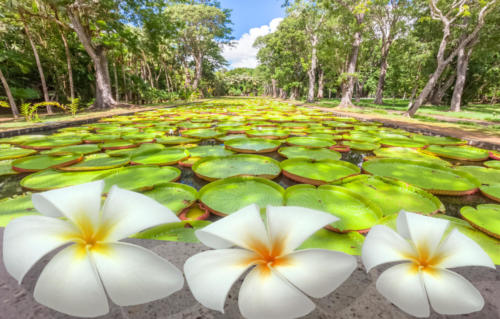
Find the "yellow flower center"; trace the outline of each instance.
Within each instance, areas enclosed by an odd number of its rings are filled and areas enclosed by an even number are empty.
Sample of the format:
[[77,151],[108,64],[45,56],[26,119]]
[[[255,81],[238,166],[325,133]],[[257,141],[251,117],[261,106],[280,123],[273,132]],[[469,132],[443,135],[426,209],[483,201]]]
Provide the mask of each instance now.
[[435,253],[431,253],[429,246],[427,242],[423,242],[416,246],[416,254],[412,254],[406,257],[411,260],[413,264],[412,263],[411,271],[415,273],[421,271],[425,272],[429,274],[436,274],[436,269],[445,257],[444,254],[433,252]]
[[269,275],[271,272],[271,267],[283,266],[290,263],[290,259],[286,256],[282,256],[284,248],[284,240],[275,240],[270,248],[265,244],[258,240],[252,239],[249,246],[250,249],[255,252],[255,256],[246,261],[246,264],[256,264],[262,275]]
[[88,216],[83,214],[74,220],[74,224],[78,230],[74,232],[65,235],[66,238],[76,243],[77,247],[77,255],[80,257],[84,257],[88,251],[97,251],[104,253],[110,248],[105,242],[111,231],[110,223],[99,223],[97,227],[96,227]]

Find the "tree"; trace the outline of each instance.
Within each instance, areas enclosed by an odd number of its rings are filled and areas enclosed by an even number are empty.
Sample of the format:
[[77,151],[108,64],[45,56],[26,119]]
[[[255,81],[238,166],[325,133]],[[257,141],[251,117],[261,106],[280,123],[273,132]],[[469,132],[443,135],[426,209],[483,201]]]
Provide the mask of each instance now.
[[[439,78],[445,69],[459,53],[463,49],[477,39],[479,32],[483,26],[487,15],[497,4],[497,0],[491,0],[485,3],[482,1],[474,1],[470,3],[466,0],[455,0],[450,4],[439,8],[437,0],[429,0],[429,6],[432,19],[439,21],[442,25],[442,31],[443,33],[436,57],[437,64],[435,69],[418,97],[413,104],[410,104],[406,114],[408,116],[413,116],[419,108],[426,100],[434,87]],[[459,34],[456,44],[450,48],[449,45],[453,31],[457,31],[456,29],[463,32],[454,32]],[[476,21],[475,25],[472,23]]]

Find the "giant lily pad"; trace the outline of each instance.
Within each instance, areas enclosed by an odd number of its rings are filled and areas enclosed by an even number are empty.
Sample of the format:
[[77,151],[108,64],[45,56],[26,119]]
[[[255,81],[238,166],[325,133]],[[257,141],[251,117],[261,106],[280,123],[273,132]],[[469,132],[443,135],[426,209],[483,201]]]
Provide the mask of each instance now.
[[96,154],[92,154],[87,156],[80,162],[76,164],[69,166],[57,168],[60,170],[65,171],[85,171],[104,170],[109,169],[116,168],[127,165],[130,161],[129,157],[112,157],[107,154],[103,153]]
[[178,180],[182,172],[178,168],[169,166],[162,167],[154,166],[134,166],[130,167],[125,167],[113,170],[113,171],[104,177],[105,184],[105,192],[108,192],[113,184],[125,189],[137,191],[142,191],[151,189],[158,185],[168,182],[172,182]]
[[264,129],[260,130],[256,129],[258,130],[250,130],[245,133],[250,137],[253,137],[271,139],[282,139],[288,137],[290,133],[288,131],[276,129]]
[[19,147],[30,149],[41,150],[45,150],[65,146],[81,144],[83,141],[79,138],[62,138],[48,137],[42,140],[37,140],[24,143]]
[[460,211],[461,216],[466,220],[474,227],[488,234],[489,235],[500,239],[500,205],[494,204],[482,204],[478,205],[476,209],[472,207],[468,206],[463,207]]
[[[449,220],[450,225],[447,229],[445,235],[446,236],[455,228],[463,234],[476,242],[488,254],[495,264],[500,265],[500,241],[479,231],[472,227],[469,223],[464,220],[457,218],[441,214],[438,214],[433,217]],[[396,231],[396,221],[398,214],[394,214],[386,217],[380,220],[380,224],[382,224],[392,228]]]
[[397,213],[403,209],[407,211],[415,212],[423,214],[433,214],[439,211],[444,212],[445,208],[439,199],[431,194],[423,190],[400,181],[376,176],[364,175],[359,175],[342,180],[338,185],[348,189],[370,200],[376,204],[382,209],[384,216]]
[[350,140],[352,141],[346,141],[342,142],[342,144],[348,146],[352,149],[362,151],[372,151],[377,149],[380,148],[380,144],[376,143],[362,142],[354,140]]
[[284,175],[293,180],[302,183],[306,183],[316,185],[320,185],[332,182],[350,176],[355,175],[360,173],[360,169],[355,165],[345,161],[327,160],[315,161],[303,159],[289,159],[281,162],[281,166]]
[[277,150],[281,144],[281,142],[276,140],[267,139],[259,138],[243,138],[239,139],[233,139],[229,140],[224,143],[228,149],[243,153],[266,153],[273,152]]
[[131,161],[133,164],[158,165],[171,165],[175,164],[180,161],[189,157],[189,152],[180,148],[170,147],[159,151],[149,152],[143,152],[132,156]]
[[498,160],[490,160],[492,161],[487,161],[483,163],[484,165],[485,166],[490,168],[499,169],[500,171],[500,161]]
[[255,176],[270,179],[277,177],[281,172],[280,163],[273,159],[264,156],[245,154],[241,154],[224,157],[208,157],[196,162],[192,167],[193,170],[197,176],[208,181],[213,181],[218,179],[236,176]]
[[320,249],[327,249],[336,251],[340,251],[352,255],[361,255],[361,250],[365,237],[357,232],[349,232],[344,234],[333,232],[325,229],[321,229],[315,233],[307,239],[303,243],[298,249],[309,249],[313,248]]
[[48,169],[27,176],[22,179],[20,183],[23,188],[35,191],[43,191],[75,185],[85,183],[100,179],[110,171],[99,171],[77,172],[64,172]]
[[109,141],[102,144],[99,144],[99,147],[104,150],[115,150],[133,148],[137,146],[135,142],[131,141],[121,140],[115,140],[113,141]]
[[342,187],[329,185],[324,185],[317,187],[310,185],[296,185],[288,188],[285,193],[285,201],[287,206],[300,206],[327,212],[341,219],[327,227],[341,232],[354,231],[366,231],[376,224],[382,216],[382,211],[377,205],[358,194],[352,191]]
[[463,145],[467,143],[466,141],[459,139],[450,137],[432,136],[418,135],[414,135],[412,138],[416,141],[417,141],[430,145]]
[[79,154],[70,154],[68,155],[59,156],[43,155],[36,155],[19,159],[12,162],[12,168],[19,172],[35,172],[43,170],[49,168],[57,168],[71,165],[79,162],[83,159],[83,155]]
[[235,212],[241,208],[245,207],[251,204],[256,204],[264,209],[267,205],[280,206],[284,205],[283,195],[285,191],[281,186],[274,182],[261,178],[244,176],[246,177],[232,177],[215,181],[206,185],[199,190],[199,200],[213,213],[224,216]]
[[78,144],[80,145],[76,145],[61,147],[55,148],[41,152],[41,154],[56,154],[73,153],[77,153],[85,155],[95,153],[100,151],[100,148],[95,144]]
[[332,146],[336,144],[336,142],[331,139],[326,139],[314,137],[310,137],[306,136],[308,137],[291,137],[285,140],[289,145],[296,146],[301,146],[309,148],[323,148]]
[[212,223],[209,221],[183,221],[176,223],[170,223],[158,226],[152,228],[134,235],[133,238],[147,239],[162,240],[167,241],[182,242],[197,243],[199,241],[195,235],[195,230],[203,228],[207,226]]
[[145,192],[143,194],[152,198],[167,207],[175,213],[178,214],[184,209],[190,206],[197,200],[198,194],[196,190],[192,187],[184,184],[176,183],[166,183],[161,185],[157,186],[153,189]]
[[465,172],[457,171],[445,166],[417,161],[398,159],[383,158],[367,161],[363,163],[363,169],[368,172],[375,175],[397,179],[406,182],[435,194],[450,195],[463,195],[475,193],[479,185],[479,181],[469,174]]
[[312,149],[304,147],[296,146],[290,147],[283,147],[278,150],[278,153],[284,157],[291,159],[292,158],[297,158],[313,160],[323,160],[327,159],[334,160],[338,160],[342,157],[340,153],[329,149],[320,148],[316,149]]
[[485,196],[495,201],[500,202],[500,183],[497,183],[497,184],[482,186],[480,188],[481,193]]
[[87,143],[103,143],[107,141],[118,140],[120,139],[120,135],[118,134],[91,134],[93,135],[88,135],[83,138],[84,142]]
[[37,153],[37,151],[35,150],[14,147],[10,148],[2,149],[0,153],[0,160],[16,159],[19,158],[25,157]]
[[24,195],[16,196],[12,198],[5,198],[0,201],[0,227],[5,227],[10,221],[14,219],[22,216],[33,215],[40,215],[35,209],[32,203],[31,194],[26,194]]
[[178,145],[196,143],[200,141],[199,139],[182,136],[166,136],[162,137],[156,138],[156,142],[159,143],[167,145]]
[[390,147],[386,148],[381,148],[374,151],[375,155],[378,157],[394,158],[414,160],[419,160],[427,162],[431,162],[442,165],[447,166],[451,166],[451,163],[436,156],[425,153],[413,148],[395,147]]
[[380,144],[381,144],[386,147],[403,147],[414,148],[418,148],[426,146],[426,143],[418,141],[413,140],[408,138],[384,138],[380,140]]
[[182,136],[191,137],[189,138],[208,139],[215,138],[219,136],[223,135],[223,133],[221,133],[214,129],[190,129],[192,130],[188,130],[181,132]]
[[479,180],[482,185],[489,185],[493,184],[500,183],[500,170],[478,166],[458,166],[454,169],[461,171],[469,173]]
[[426,151],[441,157],[449,158],[458,160],[471,161],[483,161],[489,158],[489,152],[486,150],[470,146],[447,146],[431,145],[425,149]]
[[224,146],[218,145],[214,146],[208,145],[204,145],[202,146],[198,146],[190,148],[189,151],[190,156],[193,157],[202,158],[212,156],[228,156],[233,154],[235,153],[231,151],[224,148]]

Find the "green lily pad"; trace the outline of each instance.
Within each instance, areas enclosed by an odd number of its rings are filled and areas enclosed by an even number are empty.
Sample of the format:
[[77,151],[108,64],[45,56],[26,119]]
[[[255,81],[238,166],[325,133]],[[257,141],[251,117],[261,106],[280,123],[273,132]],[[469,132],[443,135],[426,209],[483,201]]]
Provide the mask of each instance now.
[[114,141],[110,141],[100,144],[99,143],[99,147],[104,150],[115,150],[131,148],[135,148],[137,146],[134,141],[118,140],[112,140]]
[[411,148],[397,147],[391,147],[387,148],[381,148],[374,151],[374,154],[378,157],[391,158],[395,158],[413,160],[419,160],[427,162],[431,162],[442,165],[447,166],[451,166],[451,163],[436,156],[424,153],[419,150]]
[[46,155],[54,154],[75,153],[86,155],[96,153],[100,151],[100,148],[95,144],[80,144],[78,145],[74,145],[54,148],[50,150],[47,150],[40,153]]
[[223,135],[223,133],[221,133],[214,129],[190,129],[192,130],[188,130],[181,132],[181,135],[184,136],[193,138],[204,139],[208,139],[215,138],[219,136]]
[[0,161],[0,176],[9,175],[14,175],[20,173],[12,169],[12,164],[13,160],[3,160],[5,161]]
[[189,153],[191,157],[204,158],[204,157],[215,156],[227,156],[235,154],[231,150],[227,150],[224,146],[220,145],[213,146],[209,145],[204,145],[202,146],[198,146],[191,148],[189,148]]
[[309,148],[324,148],[332,146],[336,144],[336,142],[331,139],[324,139],[315,137],[311,137],[307,136],[305,137],[291,137],[285,140],[289,145],[296,146],[301,146]]
[[19,136],[8,137],[0,139],[0,143],[5,143],[17,145],[18,144],[22,144],[35,141],[38,140],[43,140],[47,138],[47,136],[45,135],[17,135]]
[[246,134],[227,134],[229,135],[221,136],[216,138],[218,141],[223,142],[233,139],[238,138],[246,138]]
[[181,242],[198,243],[199,241],[195,235],[195,230],[203,228],[207,226],[212,223],[209,221],[203,221],[184,221],[176,223],[170,223],[158,226],[152,228],[134,235],[133,238],[148,239]]
[[243,153],[264,153],[273,152],[277,150],[281,144],[281,142],[277,140],[266,139],[262,138],[243,138],[239,139],[233,139],[229,140],[224,143],[228,149]]
[[500,183],[497,183],[495,184],[483,186],[480,187],[480,190],[483,195],[495,201],[500,202]]
[[196,190],[192,187],[184,184],[176,183],[167,183],[157,186],[153,189],[145,192],[143,194],[154,199],[163,205],[167,207],[175,213],[178,214],[184,209],[190,206],[197,200],[198,194]]
[[225,215],[233,213],[242,208],[252,204],[257,204],[261,209],[266,207],[267,205],[280,206],[284,205],[283,195],[285,191],[281,186],[276,183],[266,179],[255,177],[242,177],[238,176],[219,180],[210,183],[206,185],[199,190],[199,200],[212,212],[219,215]]
[[74,145],[81,144],[82,142],[81,138],[60,138],[48,137],[42,140],[38,140],[27,142],[22,144],[21,147],[26,148],[38,150],[43,150],[52,149],[58,147]]
[[427,144],[423,142],[417,141],[407,138],[382,138],[379,143],[386,147],[401,147],[418,148],[426,146]]
[[444,212],[445,208],[439,199],[431,194],[423,190],[400,181],[376,176],[364,175],[359,175],[347,178],[343,180],[338,185],[348,189],[370,200],[376,204],[382,209],[384,216],[397,213],[402,210],[424,214],[434,214],[439,211]]
[[432,163],[427,163],[420,161],[405,160],[401,159],[381,158],[363,162],[363,169],[371,174],[384,177],[394,178],[421,188],[434,194],[451,195],[464,195],[476,192],[480,182],[470,174]]
[[287,137],[290,135],[289,131],[282,130],[276,129],[264,129],[260,130],[250,130],[245,133],[250,137],[262,138],[273,139],[282,139]]
[[461,216],[466,220],[474,227],[495,238],[500,239],[500,205],[494,204],[482,204],[478,205],[476,209],[472,207],[468,206],[462,207],[460,211]]
[[83,159],[83,155],[79,154],[70,154],[68,155],[57,156],[43,155],[36,155],[22,158],[16,160],[12,162],[12,168],[19,172],[35,172],[43,170],[49,168],[57,168],[66,166],[71,165],[77,163]]
[[170,147],[159,151],[149,152],[143,152],[136,155],[132,155],[131,160],[132,164],[155,165],[171,165],[175,164],[180,161],[189,157],[189,152],[183,149]]
[[341,158],[341,154],[339,152],[324,148],[314,149],[298,146],[293,146],[289,147],[283,147],[278,150],[278,153],[282,156],[290,159],[295,158],[314,160],[324,160],[328,159],[333,160],[338,160]]
[[350,140],[352,141],[343,141],[342,144],[348,146],[352,149],[362,151],[372,151],[377,149],[380,148],[380,144],[376,143],[362,142],[354,140]]
[[156,142],[159,143],[167,145],[177,145],[188,144],[197,143],[201,140],[196,138],[191,138],[183,136],[166,136],[162,137],[156,138]]
[[344,161],[328,160],[314,161],[300,158],[298,159],[288,159],[281,162],[281,166],[284,175],[293,180],[302,183],[306,183],[315,185],[319,185],[332,182],[349,176],[359,174],[361,169],[353,164]]
[[322,185],[318,187],[303,184],[301,185],[295,185],[288,188],[285,193],[285,201],[287,206],[298,206],[305,207],[330,213],[341,219],[328,226],[334,229],[342,232],[353,231],[366,231],[378,222],[382,215],[382,210],[375,204],[364,197],[352,191],[342,187],[329,185]]
[[471,161],[483,161],[489,158],[489,152],[486,150],[470,146],[447,146],[431,145],[425,149],[425,151],[441,157],[449,158],[458,160]]
[[418,135],[414,135],[412,138],[416,141],[417,141],[430,145],[463,145],[467,143],[465,140],[450,137],[432,136]]
[[472,175],[479,180],[482,185],[488,185],[500,183],[500,170],[478,166],[458,166],[454,168],[457,169],[455,170],[466,172]]
[[108,173],[110,171],[99,171],[77,172],[64,172],[48,169],[24,177],[20,182],[21,186],[26,189],[36,191],[43,191],[86,183],[99,179]]
[[116,168],[127,165],[130,161],[129,157],[112,157],[107,154],[103,153],[94,154],[88,155],[80,162],[76,164],[69,166],[57,168],[60,170],[65,171],[84,171],[105,170],[109,169]]
[[315,233],[303,242],[303,244],[297,249],[309,249],[314,248],[321,249],[325,249],[344,252],[350,255],[361,255],[361,250],[365,237],[357,232],[340,233],[334,232],[325,229],[321,229]]
[[35,209],[32,203],[31,194],[26,194],[24,195],[16,196],[12,198],[5,198],[0,201],[0,227],[5,227],[10,221],[14,219],[22,216],[35,215],[40,215]]
[[485,166],[489,168],[500,169],[500,160],[490,160],[492,161],[487,161],[483,163],[484,165]]
[[139,166],[124,167],[115,169],[104,177],[105,184],[105,192],[108,192],[112,185],[116,185],[122,188],[135,191],[142,191],[154,188],[157,185],[163,184],[163,183],[176,181],[180,177],[181,172],[178,168],[169,166],[162,167],[154,166],[144,166]]
[[116,140],[120,140],[120,135],[118,134],[91,134],[93,135],[88,135],[83,138],[84,142],[87,143],[103,143],[109,141]]
[[[473,228],[469,223],[464,220],[450,216],[445,215],[441,214],[437,214],[433,217],[449,220],[450,224],[445,233],[445,236],[449,234],[455,228],[463,234],[476,242],[490,257],[496,265],[500,265],[500,240],[487,235],[484,233]],[[399,214],[394,214],[386,217],[380,220],[380,224],[385,225],[392,228],[392,229],[396,230],[396,220]]]
[[6,149],[2,149],[0,153],[0,160],[4,160],[21,158],[24,157],[35,154],[38,152],[35,150],[13,147]]
[[208,181],[213,181],[218,179],[236,176],[253,176],[272,179],[278,176],[281,172],[280,163],[277,161],[268,157],[256,155],[243,154],[221,157],[207,157],[195,163],[192,167],[192,169],[198,177]]

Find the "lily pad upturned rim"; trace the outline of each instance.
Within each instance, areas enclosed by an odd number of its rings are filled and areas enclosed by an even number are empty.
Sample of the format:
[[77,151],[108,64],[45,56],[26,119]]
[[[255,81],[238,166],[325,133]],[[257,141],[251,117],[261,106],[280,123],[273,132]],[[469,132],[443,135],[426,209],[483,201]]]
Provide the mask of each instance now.
[[[75,164],[83,160],[84,156],[81,154],[74,153],[70,154],[61,156],[39,155],[35,155],[18,159],[12,162],[12,169],[18,172],[25,173],[29,173],[36,172],[51,168],[58,168]],[[36,168],[32,168],[32,169],[20,166],[17,166],[27,161],[32,160],[36,157],[36,158],[57,157],[68,157],[67,161],[56,164],[40,169]]]
[[[198,191],[193,187],[189,185],[184,184],[175,182],[167,182],[156,185],[153,189],[143,192],[143,195],[145,195],[149,197],[153,197],[149,195],[152,192],[156,192],[164,188],[180,188],[184,190],[192,195],[192,200],[187,203],[180,211],[176,212],[174,210],[174,213],[180,214],[184,209],[189,208],[194,205],[197,201],[199,197],[198,195]],[[160,200],[157,200],[159,203],[164,205],[165,206]]]
[[500,169],[500,161],[498,160],[492,160],[488,161],[485,161],[483,164],[484,166],[489,168]]
[[143,161],[145,160],[138,160],[138,158],[144,157],[148,158],[149,155],[154,155],[158,153],[167,152],[169,151],[169,147],[158,151],[149,153],[147,152],[133,156],[131,158],[130,163],[133,165],[154,165],[163,166],[174,165],[178,163],[178,162],[186,159],[190,157],[188,150],[178,149],[175,150],[179,150],[179,156],[172,159],[168,161],[159,163],[148,163]]
[[[338,191],[347,194],[352,197],[361,202],[370,208],[377,216],[380,220],[383,216],[383,212],[379,206],[362,195],[343,187],[336,185],[332,185],[326,184],[317,186],[308,184],[297,184],[290,187],[286,189],[284,196],[285,204],[288,205],[288,200],[291,192],[301,189],[313,189],[322,190],[322,189]],[[347,233],[351,231],[355,231],[363,234],[368,232],[372,228],[354,229],[341,229],[334,227],[330,224],[323,227],[333,232],[342,233]],[[341,218],[333,213],[332,214],[339,218]]]
[[[286,143],[291,146],[298,146],[315,149],[316,148],[328,148],[337,144],[334,140],[324,139],[326,138],[312,137],[308,136],[300,137],[296,136],[298,137],[290,137],[286,139]],[[325,144],[324,145],[317,146],[319,145],[313,145],[314,141],[322,142]],[[297,143],[297,141],[302,141],[300,140],[307,141],[313,142],[311,143]]]
[[500,211],[500,205],[496,204],[481,204],[476,207],[465,206],[460,209],[460,214],[462,218],[471,224],[471,226],[495,238],[500,239],[500,230],[496,232],[488,228],[487,225],[480,225],[480,221],[476,220],[476,215],[481,213],[482,210],[491,208],[496,209]]
[[500,202],[500,183],[498,184],[486,185],[482,186],[479,188],[482,194],[483,195],[488,198],[494,201],[499,202]]
[[[130,163],[130,158],[126,156],[119,157],[115,156],[110,156],[105,153],[98,153],[96,154],[90,154],[89,156],[85,156],[83,160],[75,164],[68,166],[58,167],[58,170],[71,172],[72,171],[76,172],[77,171],[87,171],[104,170],[116,168],[121,167],[126,165]],[[95,156],[101,156],[107,155],[108,161],[113,162],[112,164],[106,164],[105,165],[106,161],[104,161],[104,165],[96,166],[86,166],[84,165],[87,159],[92,160],[91,158]]]
[[[37,151],[32,149],[27,149],[15,147],[11,147],[13,148],[9,148],[2,150],[3,154],[0,153],[0,160],[4,160],[17,159],[33,155],[37,153]],[[14,152],[14,155],[5,155],[5,150],[6,151]]]
[[[328,160],[330,159],[317,161],[307,159],[297,158],[291,158],[293,159],[288,159],[281,162],[280,165],[283,175],[297,182],[309,184],[317,186],[326,184],[341,180],[345,178],[357,175],[361,173],[361,171],[359,167],[349,162],[344,161],[340,160]],[[328,181],[318,180],[300,176],[287,171],[284,167],[286,165],[295,162],[306,162],[314,164],[315,163],[330,163],[339,165],[347,167],[351,169],[357,173],[348,175],[338,179],[332,181]]]
[[205,157],[199,160],[192,165],[192,170],[195,174],[197,176],[202,179],[210,182],[218,180],[223,178],[216,178],[208,176],[203,175],[198,172],[197,171],[200,165],[210,161],[221,160],[236,160],[240,158],[255,158],[265,160],[270,162],[279,168],[279,173],[274,175],[265,174],[253,175],[249,175],[243,174],[224,177],[225,178],[233,177],[238,176],[253,176],[268,179],[273,179],[279,176],[281,172],[280,162],[277,161],[269,157],[253,154],[233,154],[235,155],[223,156],[215,156]]
[[474,157],[464,157],[459,155],[455,155],[448,153],[439,152],[439,148],[456,148],[473,149],[482,150],[482,149],[468,145],[449,145],[451,146],[446,145],[442,146],[443,145],[429,145],[428,147],[424,148],[424,152],[427,152],[437,156],[447,158],[464,161],[478,161],[476,162],[488,160],[489,156],[490,156],[488,151],[484,150],[484,156],[478,157],[480,156]]
[[312,152],[310,151],[317,152],[317,151],[324,152],[332,152],[333,157],[336,157],[330,159],[339,160],[341,159],[341,155],[339,152],[332,150],[329,148],[324,149],[326,148],[311,149],[301,146],[286,146],[284,147],[280,147],[277,151],[279,155],[287,159],[294,158],[314,159],[313,157],[305,155],[303,156],[292,157],[288,157],[285,152],[286,150],[291,149],[300,149],[301,151]]
[[199,201],[203,207],[205,207],[212,213],[216,215],[223,217],[229,215],[222,212],[220,212],[210,207],[210,206],[203,202],[203,196],[210,190],[222,184],[235,183],[249,181],[253,181],[257,182],[262,183],[275,189],[284,197],[285,191],[283,187],[276,183],[270,180],[258,177],[246,176],[237,176],[218,180],[210,183],[204,186],[198,191]]
[[196,220],[194,221],[204,220],[208,219],[210,216],[210,212],[207,207],[202,205],[198,202],[199,203],[194,203],[188,207],[187,207],[180,212],[178,216],[182,221],[193,221],[187,217],[187,215],[191,209],[192,209],[196,206],[197,207],[201,210],[205,212],[204,214],[193,220]]
[[[370,172],[367,168],[367,166],[382,162],[393,163],[400,163],[413,165],[420,166],[424,166],[428,168],[435,169],[443,170],[454,174],[459,175],[467,179],[476,186],[474,189],[471,189],[462,191],[444,190],[432,189],[414,185],[433,194],[438,195],[460,196],[465,195],[470,195],[475,193],[478,191],[480,183],[475,177],[468,173],[460,171],[454,170],[449,167],[437,164],[420,161],[392,158],[380,158],[367,161],[365,161],[362,166],[362,171],[372,175],[377,175]],[[392,177],[382,176],[385,177],[390,178]]]

